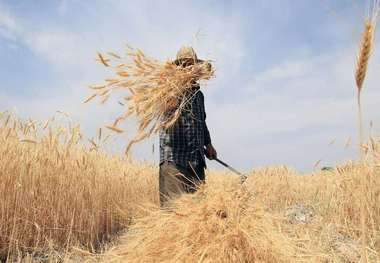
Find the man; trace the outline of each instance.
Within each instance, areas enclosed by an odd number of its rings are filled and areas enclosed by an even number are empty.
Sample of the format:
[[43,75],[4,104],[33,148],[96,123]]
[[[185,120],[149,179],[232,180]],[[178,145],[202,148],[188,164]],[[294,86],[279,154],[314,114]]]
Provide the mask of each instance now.
[[[206,168],[205,156],[210,159],[217,159],[217,153],[212,145],[210,135],[205,121],[206,117],[203,94],[200,90],[199,84],[194,81],[187,94],[188,102],[175,124],[170,129],[162,129],[160,132],[160,165],[159,180],[160,202],[161,207],[165,206],[168,200],[176,197],[183,193],[194,193],[199,185],[205,182],[205,173],[204,169]],[[182,47],[177,53],[175,63],[179,66],[185,67],[204,62],[198,59],[194,50],[190,47]]]

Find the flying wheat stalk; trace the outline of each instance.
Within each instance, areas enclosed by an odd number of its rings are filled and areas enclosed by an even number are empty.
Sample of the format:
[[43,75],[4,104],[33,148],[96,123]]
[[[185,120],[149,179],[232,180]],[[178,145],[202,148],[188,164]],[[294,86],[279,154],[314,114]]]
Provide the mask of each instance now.
[[363,142],[363,131],[362,116],[361,97],[361,93],[368,66],[368,62],[373,50],[374,42],[374,37],[380,5],[380,0],[374,0],[369,10],[370,10],[364,21],[364,31],[363,31],[358,54],[357,58],[356,67],[355,77],[357,89],[357,97],[358,113],[359,151],[361,157],[363,154],[362,146]]
[[138,124],[136,136],[129,142],[126,148],[126,153],[128,153],[132,145],[141,141],[149,137],[160,130],[170,128],[176,121],[193,95],[190,91],[195,81],[210,79],[215,74],[210,64],[207,60],[185,68],[171,61],[162,62],[147,56],[140,50],[135,50],[129,47],[125,57],[119,55],[109,51],[107,55],[98,53],[98,61],[106,67],[111,68],[115,75],[110,78],[107,78],[103,84],[90,86],[93,92],[84,102],[84,104],[99,96],[102,103],[108,100],[111,95],[117,91],[124,95],[123,101],[117,102],[125,108],[122,113],[114,120],[113,124],[104,127],[118,133],[123,133],[123,130],[116,126],[130,117],[135,117]]

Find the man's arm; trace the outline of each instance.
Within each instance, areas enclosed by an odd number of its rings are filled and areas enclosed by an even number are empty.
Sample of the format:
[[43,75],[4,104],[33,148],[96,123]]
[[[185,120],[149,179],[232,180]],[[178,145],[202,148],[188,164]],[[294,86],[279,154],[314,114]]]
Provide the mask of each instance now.
[[206,122],[206,114],[205,112],[204,127],[204,140],[205,138],[204,143],[205,145],[204,146],[210,145],[211,143],[211,139],[210,135]]
[[211,160],[217,158],[217,153],[212,144],[209,130],[208,129],[206,122],[206,115],[204,103],[204,97],[202,93],[202,105],[204,112],[204,122],[203,120],[204,126],[204,142],[206,149],[206,150],[205,154],[207,158]]
[[217,153],[211,142],[210,136],[206,123],[205,124],[205,141],[206,151],[205,153],[207,158],[211,160],[217,158]]

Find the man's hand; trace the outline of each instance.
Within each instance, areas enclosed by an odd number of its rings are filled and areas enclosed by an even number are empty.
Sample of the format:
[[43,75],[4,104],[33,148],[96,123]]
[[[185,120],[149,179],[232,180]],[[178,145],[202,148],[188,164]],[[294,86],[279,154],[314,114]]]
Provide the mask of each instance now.
[[217,158],[217,153],[213,146],[211,145],[213,144],[210,144],[206,146],[206,149],[205,154],[208,159],[212,160]]

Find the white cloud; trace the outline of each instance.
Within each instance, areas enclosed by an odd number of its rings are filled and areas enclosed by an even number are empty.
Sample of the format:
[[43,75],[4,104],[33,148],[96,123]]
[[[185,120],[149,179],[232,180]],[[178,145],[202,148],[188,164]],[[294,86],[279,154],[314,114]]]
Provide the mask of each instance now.
[[0,6],[0,38],[1,36],[3,37],[10,40],[14,40],[16,35],[19,30],[19,27],[16,22],[15,19],[6,8],[1,5]]
[[[30,27],[31,23],[24,20],[14,18],[13,22],[18,24],[18,29],[15,33],[18,42],[27,47],[40,58],[47,62],[47,67],[57,68],[62,74],[62,78],[55,79],[54,83],[48,82],[45,87],[48,94],[39,98],[27,99],[22,99],[16,96],[5,98],[2,105],[17,109],[23,116],[29,115],[35,118],[43,119],[48,117],[57,110],[64,110],[72,114],[73,118],[81,122],[87,133],[91,134],[95,128],[104,125],[117,115],[120,108],[99,106],[95,104],[82,106],[80,102],[88,95],[84,85],[102,81],[107,72],[94,61],[95,50],[122,49],[125,42],[129,42],[146,51],[151,55],[162,59],[173,58],[177,49],[183,44],[194,44],[200,57],[215,59],[221,79],[229,77],[226,73],[233,66],[236,73],[242,54],[242,45],[240,39],[239,32],[232,30],[237,23],[232,21],[229,26],[223,26],[221,22],[225,17],[217,14],[211,14],[208,18],[208,12],[203,11],[203,16],[207,17],[207,21],[202,24],[185,19],[183,23],[167,27],[171,22],[172,18],[155,14],[151,17],[146,9],[138,2],[121,3],[116,1],[111,3],[117,11],[111,19],[105,14],[108,8],[104,8],[104,3],[94,3],[95,17],[99,18],[97,30],[79,33],[77,29],[66,27],[48,26],[44,28]],[[76,8],[72,1],[62,1],[58,8],[61,15],[69,13],[71,8]],[[126,18],[134,27],[126,29],[119,24]],[[193,36],[201,28],[199,39],[198,40]],[[152,25],[151,19],[160,20],[158,24]],[[199,11],[189,9],[188,14]],[[176,9],[182,9],[181,5],[177,5]],[[138,150],[135,152],[148,152],[145,150]]]
[[56,30],[58,31],[50,31],[32,32],[28,34],[25,34],[25,41],[36,54],[46,59],[54,66],[74,67],[79,68],[85,65],[88,65],[90,61],[88,56],[94,49],[87,49],[83,44],[84,40],[82,36],[72,32]]
[[[348,137],[356,139],[356,130],[357,114],[353,73],[354,61],[351,47],[340,54],[332,54],[322,57],[317,56],[291,60],[271,68],[255,76],[244,88],[245,93],[236,100],[225,103],[214,101],[208,107],[209,111],[208,120],[214,135],[214,141],[223,156],[240,167],[249,168],[253,165],[272,164],[289,164],[303,170],[311,170],[315,161],[322,159],[324,165],[333,165],[343,159],[355,158],[355,151],[351,149],[346,150],[343,146]],[[378,54],[372,58],[366,82],[367,89],[363,93],[363,104],[365,104],[365,126],[369,127],[369,121],[374,120],[376,129],[380,128],[380,114],[377,108],[380,102],[380,90],[376,88],[379,78],[374,71],[380,66],[380,55]],[[335,137],[339,143],[335,146],[329,146],[329,142]]]
[[[344,141],[350,136],[355,138],[356,114],[353,79],[354,48],[342,49],[341,53],[316,55],[310,50],[279,64],[270,65],[264,72],[246,70],[243,59],[251,56],[253,47],[247,41],[244,21],[237,13],[228,15],[187,2],[173,3],[168,1],[157,3],[141,1],[95,1],[90,4],[73,0],[62,0],[57,8],[60,15],[65,17],[78,7],[85,13],[83,20],[79,21],[82,27],[58,26],[49,25],[43,28],[30,27],[31,21],[26,22],[8,13],[0,12],[0,32],[28,47],[36,55],[47,62],[45,66],[57,69],[60,73],[54,81],[45,83],[46,96],[25,99],[17,96],[1,97],[0,104],[11,108],[16,105],[21,115],[36,118],[47,118],[57,110],[70,112],[74,120],[81,122],[84,130],[90,135],[117,115],[120,109],[110,104],[106,107],[95,104],[82,105],[81,101],[88,95],[84,85],[101,81],[108,73],[94,62],[95,50],[122,49],[123,43],[127,42],[146,51],[149,55],[162,59],[173,58],[178,47],[183,44],[193,44],[200,57],[214,60],[218,75],[205,90],[209,126],[216,146],[225,160],[238,167],[247,169],[256,165],[287,163],[301,169],[310,169],[316,160],[323,159],[328,164],[353,155],[353,151],[344,151],[342,142],[334,148],[327,145],[335,136],[338,141]],[[376,87],[379,80],[375,70],[380,66],[380,56],[375,54],[370,66],[363,96],[366,121],[380,119],[377,108],[380,92]],[[158,140],[153,137],[149,142],[135,149],[136,156],[151,159],[151,143]],[[178,14],[182,14],[180,21],[174,19]],[[233,86],[236,81],[244,86]],[[118,144],[123,141],[123,137],[117,140]],[[200,28],[200,35],[195,36]],[[196,12],[197,18],[192,17]]]

